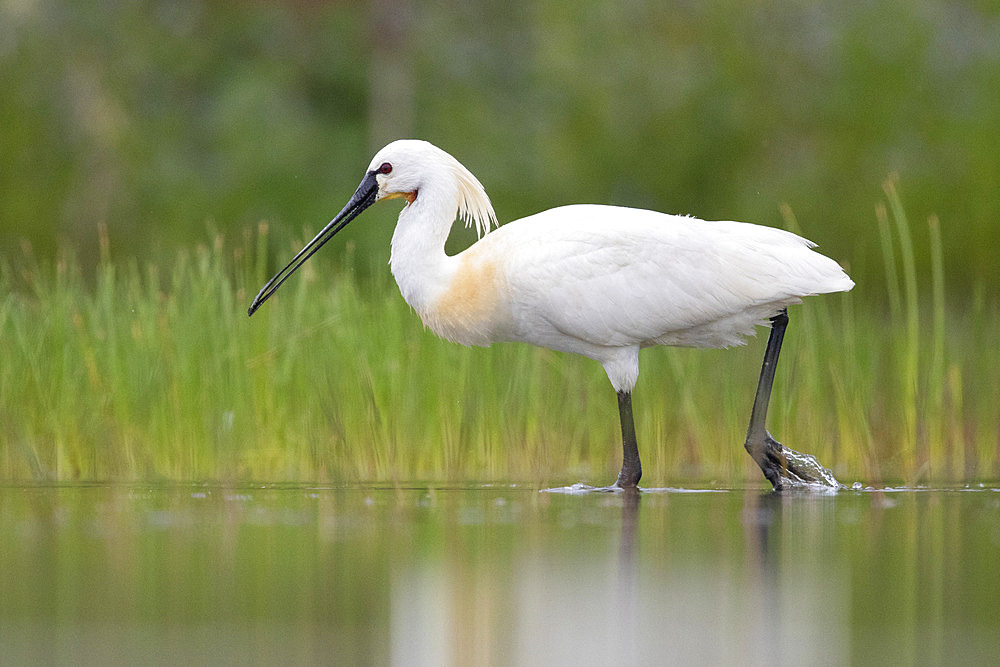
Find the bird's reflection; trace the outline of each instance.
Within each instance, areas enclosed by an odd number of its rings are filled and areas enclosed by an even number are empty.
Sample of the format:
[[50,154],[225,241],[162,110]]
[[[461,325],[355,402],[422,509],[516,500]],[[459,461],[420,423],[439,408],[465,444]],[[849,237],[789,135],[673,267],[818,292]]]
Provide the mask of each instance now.
[[628,488],[622,490],[622,519],[620,553],[622,565],[634,565],[635,560],[637,523],[641,496],[641,492],[636,488]]
[[774,561],[772,545],[775,539],[775,532],[780,527],[783,497],[780,492],[764,492],[754,489],[748,490],[742,517],[748,557],[754,561],[763,576],[772,576],[777,565]]
[[638,601],[637,590],[638,586],[637,529],[641,492],[635,488],[626,488],[621,493],[622,505],[621,538],[619,547],[618,618],[620,625],[619,630],[618,659],[623,664],[637,663],[638,631]]
[[782,515],[786,499],[779,491],[760,492],[759,488],[747,491],[742,517],[747,563],[747,590],[755,601],[747,611],[753,618],[748,619],[750,627],[761,628],[760,632],[750,633],[762,644],[748,648],[752,655],[767,655],[769,651],[766,628],[781,627],[782,605],[780,550]]

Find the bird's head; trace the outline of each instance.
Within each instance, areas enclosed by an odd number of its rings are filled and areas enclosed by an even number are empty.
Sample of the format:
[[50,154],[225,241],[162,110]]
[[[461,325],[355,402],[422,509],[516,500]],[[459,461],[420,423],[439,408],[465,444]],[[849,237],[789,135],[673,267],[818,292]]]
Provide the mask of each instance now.
[[376,154],[369,165],[368,174],[374,174],[376,186],[376,200],[396,198],[402,198],[411,204],[415,202],[425,188],[434,190],[433,195],[441,199],[450,210],[447,214],[460,216],[467,226],[475,226],[480,237],[489,231],[490,227],[496,225],[496,217],[486,192],[477,178],[451,155],[430,143],[422,140],[397,140],[387,145]]
[[250,316],[306,261],[323,245],[368,207],[382,199],[404,198],[411,205],[419,198],[421,190],[432,191],[449,206],[454,205],[451,215],[459,214],[465,221],[467,226],[475,225],[481,237],[497,222],[490,201],[479,181],[451,155],[426,141],[416,140],[397,140],[387,145],[374,156],[360,184],[343,209],[279,272],[267,282],[254,299],[248,311]]
[[424,181],[428,179],[433,180],[436,163],[432,149],[443,152],[427,142],[416,140],[398,140],[387,145],[373,157],[366,173],[373,176],[376,189],[375,200],[402,198],[413,204]]

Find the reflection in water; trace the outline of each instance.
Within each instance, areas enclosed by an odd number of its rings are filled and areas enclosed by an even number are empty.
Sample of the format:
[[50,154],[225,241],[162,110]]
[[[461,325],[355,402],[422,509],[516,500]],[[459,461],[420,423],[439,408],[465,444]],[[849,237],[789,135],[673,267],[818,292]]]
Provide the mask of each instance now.
[[407,664],[722,663],[981,662],[1000,651],[994,616],[1000,593],[1000,493],[991,489],[972,491],[843,492],[832,497],[753,490],[701,493],[648,489],[640,494],[555,494],[520,488],[250,489],[109,486],[0,488],[0,645],[9,664],[199,663],[291,662]]
[[762,492],[758,490],[747,490],[742,515],[749,567],[747,591],[752,598],[750,607],[752,648],[747,649],[759,660],[780,658],[795,664],[844,664],[849,662],[847,628],[849,581],[835,559],[830,559],[827,527],[831,524],[834,505],[823,496],[805,491]]
[[[575,654],[589,661],[617,664],[637,659],[640,644],[637,594],[639,574],[637,552],[640,493],[588,494],[588,500],[566,502],[538,496],[542,511],[554,511],[551,524],[511,528],[525,543],[509,564],[492,560],[508,523],[496,507],[460,512],[460,520],[441,537],[447,551],[443,559],[417,560],[397,571],[392,583],[391,642],[393,664],[532,664],[560,662]],[[467,558],[470,547],[484,549],[483,560]],[[520,514],[518,503],[502,503]],[[550,550],[550,541],[559,546]]]
[[[692,512],[691,494],[649,493],[588,494],[567,502],[560,498],[546,508],[558,503],[557,522],[527,536],[511,570],[494,567],[484,572],[481,562],[448,557],[403,570],[393,584],[392,643],[394,664],[467,664],[474,663],[560,664],[570,656],[588,663],[644,664],[662,661],[746,663],[784,662],[792,664],[846,662],[846,583],[836,570],[826,570],[821,542],[811,554],[791,552],[784,543],[782,512],[795,498],[757,491],[745,493],[743,511],[733,505],[740,496],[727,493],[710,504],[715,510]],[[733,539],[723,518],[735,512],[744,540]],[[650,504],[651,523],[640,522],[640,504]],[[489,515],[476,516],[489,533]],[[454,526],[457,533],[467,532],[469,527]],[[456,537],[445,535],[447,545]]]
[[638,518],[641,493],[633,488],[622,490],[621,535],[618,568],[619,579],[618,590],[618,610],[616,615],[620,628],[616,634],[619,644],[615,659],[616,664],[637,664],[639,639],[637,632],[639,621],[637,608],[638,604],[638,579],[637,548]]
[[[573,505],[532,493],[530,497],[456,510],[458,522],[447,522],[441,536],[442,558],[410,558],[394,574],[391,590],[391,655],[393,664],[535,664],[578,654],[619,662],[635,645],[635,595],[637,575],[636,549],[638,494],[600,494],[597,504]],[[517,520],[526,510],[526,500],[539,502],[536,510],[552,513],[545,525],[523,525]],[[523,542],[511,551],[510,538]],[[560,546],[553,551],[547,547],[553,540]],[[456,511],[448,507],[438,507],[438,512]],[[594,560],[594,549],[602,555]]]

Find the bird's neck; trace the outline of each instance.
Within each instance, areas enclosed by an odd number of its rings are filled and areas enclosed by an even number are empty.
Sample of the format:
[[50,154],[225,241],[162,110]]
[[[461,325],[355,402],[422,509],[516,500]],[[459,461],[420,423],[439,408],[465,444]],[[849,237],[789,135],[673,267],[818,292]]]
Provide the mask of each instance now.
[[404,298],[419,314],[425,311],[447,283],[455,269],[445,252],[444,247],[452,225],[457,215],[457,196],[421,189],[412,201],[401,212],[391,241],[390,268]]

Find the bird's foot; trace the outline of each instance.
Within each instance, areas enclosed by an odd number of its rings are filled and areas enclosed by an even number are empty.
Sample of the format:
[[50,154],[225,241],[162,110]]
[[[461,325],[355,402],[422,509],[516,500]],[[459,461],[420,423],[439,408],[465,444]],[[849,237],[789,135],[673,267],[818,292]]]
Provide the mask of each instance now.
[[747,450],[760,467],[764,475],[777,491],[791,488],[807,488],[838,489],[844,487],[835,478],[830,470],[826,469],[813,455],[801,453],[784,446],[765,431],[763,442],[754,442],[748,439],[745,444]]

